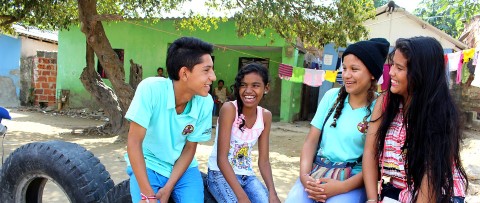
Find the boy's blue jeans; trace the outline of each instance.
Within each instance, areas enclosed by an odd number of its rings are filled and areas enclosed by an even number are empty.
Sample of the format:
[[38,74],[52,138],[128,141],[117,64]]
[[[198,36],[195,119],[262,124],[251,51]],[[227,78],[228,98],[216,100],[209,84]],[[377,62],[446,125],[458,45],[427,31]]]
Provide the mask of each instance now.
[[[235,194],[221,172],[213,170],[208,170],[207,183],[208,189],[214,198],[220,203],[234,203],[239,202]],[[269,202],[267,189],[257,178],[256,176],[236,175],[237,179],[252,203],[267,203]]]
[[[180,203],[204,202],[204,187],[202,178],[198,167],[192,167],[187,169],[180,179],[177,182],[170,196],[175,202]],[[169,179],[161,175],[152,170],[147,168],[147,175],[152,188],[156,194],[166,183]],[[130,177],[130,191],[132,199],[132,202],[136,203],[141,200],[140,189],[138,183],[131,167],[132,166],[127,166],[127,173]]]

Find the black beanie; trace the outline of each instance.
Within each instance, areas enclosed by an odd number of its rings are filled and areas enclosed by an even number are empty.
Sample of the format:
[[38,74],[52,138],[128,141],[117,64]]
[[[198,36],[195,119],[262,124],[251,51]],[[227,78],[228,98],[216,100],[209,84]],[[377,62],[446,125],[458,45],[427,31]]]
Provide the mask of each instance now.
[[383,70],[383,66],[386,60],[388,54],[390,43],[386,39],[382,38],[373,38],[367,41],[360,41],[356,43],[349,45],[344,52],[342,56],[342,61],[347,54],[352,54],[359,58],[367,68],[374,77],[377,81],[382,74]]

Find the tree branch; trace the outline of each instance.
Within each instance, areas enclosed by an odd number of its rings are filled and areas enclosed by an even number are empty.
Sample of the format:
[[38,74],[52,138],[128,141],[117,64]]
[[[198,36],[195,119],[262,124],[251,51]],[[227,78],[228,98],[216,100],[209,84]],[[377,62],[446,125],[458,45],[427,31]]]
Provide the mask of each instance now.
[[0,25],[1,27],[2,25],[2,27],[13,23],[19,20],[14,16],[6,15],[0,15],[0,20],[4,20],[3,21]]
[[91,19],[94,21],[105,21],[109,20],[112,21],[119,20],[123,20],[123,17],[121,15],[113,14],[104,14],[100,15],[96,15]]

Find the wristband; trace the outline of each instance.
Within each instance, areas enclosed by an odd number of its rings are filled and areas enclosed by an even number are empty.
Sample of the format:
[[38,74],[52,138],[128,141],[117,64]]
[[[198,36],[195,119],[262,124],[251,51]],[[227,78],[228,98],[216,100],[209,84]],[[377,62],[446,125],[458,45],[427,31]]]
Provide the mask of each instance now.
[[365,202],[377,202],[377,200],[373,199],[369,199]]
[[156,199],[156,197],[154,196],[147,196],[142,193],[140,193],[141,197],[141,200],[145,200],[147,202],[145,203],[150,203],[150,201],[148,200],[152,199]]

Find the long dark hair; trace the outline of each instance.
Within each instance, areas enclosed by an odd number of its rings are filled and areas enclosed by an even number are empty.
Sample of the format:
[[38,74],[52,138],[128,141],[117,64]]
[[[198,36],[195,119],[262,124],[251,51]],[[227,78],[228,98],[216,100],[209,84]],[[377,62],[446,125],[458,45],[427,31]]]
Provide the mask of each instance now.
[[[235,77],[234,91],[235,96],[237,99],[237,105],[238,111],[237,113],[239,117],[242,115],[243,107],[243,101],[242,101],[240,96],[239,89],[241,85],[242,80],[244,76],[250,73],[256,73],[263,78],[262,79],[262,80],[265,86],[269,83],[269,77],[268,70],[260,64],[256,63],[251,63],[242,67],[237,74],[236,79]],[[243,128],[245,125],[245,121],[242,117],[242,122],[239,126],[239,128],[243,133]]]
[[[404,121],[403,126],[406,130],[406,139],[401,152],[406,156],[405,165],[407,184],[413,196],[413,203],[417,199],[423,176],[427,174],[428,184],[432,187],[433,197],[439,202],[449,202],[454,195],[453,170],[455,166],[461,174],[467,188],[468,182],[466,174],[459,157],[461,135],[459,114],[448,88],[443,51],[442,47],[438,41],[430,37],[414,37],[407,39],[398,39],[393,52],[390,53],[389,61],[391,61],[396,50],[400,51],[407,60],[408,104],[404,104],[403,110]],[[384,147],[386,134],[394,118],[399,112],[400,106],[406,98],[387,90],[382,119],[377,135],[377,157],[380,157]]]

